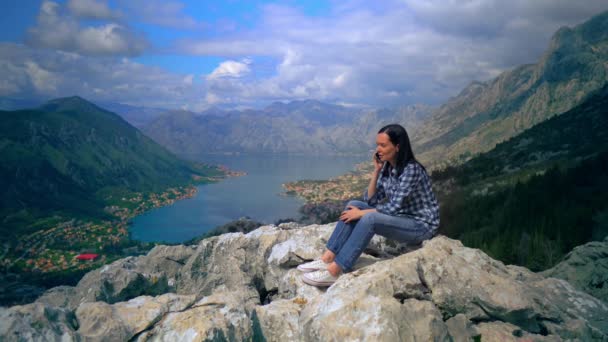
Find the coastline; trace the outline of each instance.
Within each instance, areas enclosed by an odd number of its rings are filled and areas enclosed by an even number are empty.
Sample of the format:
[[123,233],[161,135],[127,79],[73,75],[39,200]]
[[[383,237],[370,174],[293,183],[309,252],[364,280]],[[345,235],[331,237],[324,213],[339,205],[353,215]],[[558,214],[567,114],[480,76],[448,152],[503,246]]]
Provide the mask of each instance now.
[[[0,305],[13,305],[31,302],[47,288],[59,285],[74,285],[87,272],[127,256],[144,254],[159,243],[133,241],[129,231],[131,219],[147,211],[165,206],[171,205],[177,201],[195,197],[198,185],[218,182],[225,178],[243,176],[245,172],[230,170],[224,166],[217,166],[223,176],[205,177],[193,175],[191,184],[168,188],[161,192],[139,192],[124,194],[113,199],[111,194],[105,198],[113,204],[105,206],[104,211],[117,219],[103,220],[87,218],[70,218],[57,216],[41,220],[40,224],[51,226],[21,237],[14,243],[6,242],[0,246],[0,265],[3,271],[0,275]],[[91,253],[97,256],[92,260],[77,260],[77,256],[84,253]]]
[[363,162],[355,165],[354,170],[342,175],[325,180],[302,180],[291,182],[283,183],[282,186],[285,190],[281,195],[290,196],[295,196],[303,200],[306,205],[316,205],[330,201],[345,201],[362,197],[364,191],[369,182],[370,176],[373,170],[371,165],[367,162]]
[[354,170],[342,175],[325,180],[302,180],[291,182],[283,183],[282,186],[285,190],[281,195],[288,196],[294,196],[303,200],[304,204],[298,209],[302,216],[300,223],[307,224],[324,224],[337,221],[344,208],[345,203],[350,200],[362,198],[363,192],[369,183],[373,167],[367,162],[362,162],[355,165]]

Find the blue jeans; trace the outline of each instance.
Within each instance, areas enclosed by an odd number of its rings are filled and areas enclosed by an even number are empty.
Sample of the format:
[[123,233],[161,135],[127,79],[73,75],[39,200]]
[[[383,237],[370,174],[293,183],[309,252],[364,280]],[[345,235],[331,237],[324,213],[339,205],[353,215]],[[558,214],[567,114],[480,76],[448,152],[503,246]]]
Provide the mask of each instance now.
[[[328,250],[332,251],[336,256],[334,261],[339,265],[343,272],[350,272],[358,259],[373,237],[376,233],[390,239],[393,239],[403,243],[414,244],[418,244],[425,240],[433,237],[434,231],[428,229],[427,225],[419,221],[406,217],[401,217],[388,215],[377,212],[365,214],[360,220],[352,222],[346,223],[339,221],[334,230],[326,246]],[[360,209],[371,209],[373,207],[364,202],[355,200],[349,202],[346,206],[354,206]]]

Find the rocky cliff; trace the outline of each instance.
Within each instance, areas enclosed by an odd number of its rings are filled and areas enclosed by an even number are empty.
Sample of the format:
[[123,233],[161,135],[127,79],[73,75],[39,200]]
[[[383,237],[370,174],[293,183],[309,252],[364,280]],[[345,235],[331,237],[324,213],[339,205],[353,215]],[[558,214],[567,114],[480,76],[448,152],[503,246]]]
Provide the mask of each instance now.
[[[608,304],[581,291],[566,281],[533,273],[524,268],[502,264],[478,250],[465,247],[458,241],[439,236],[414,249],[397,245],[379,236],[374,237],[353,272],[344,275],[330,288],[320,289],[302,283],[296,265],[319,256],[335,224],[298,227],[288,223],[278,226],[264,226],[247,234],[232,233],[206,239],[193,246],[158,246],[144,256],[122,259],[89,273],[74,287],[58,287],[48,291],[33,304],[0,309],[0,339],[8,341],[38,340],[61,341],[81,340],[94,341],[201,341],[205,340],[308,341],[331,340],[415,341],[442,340],[466,341],[480,335],[483,341],[506,341],[524,338],[543,341],[608,339]],[[608,245],[607,239],[604,243],[604,259]]]

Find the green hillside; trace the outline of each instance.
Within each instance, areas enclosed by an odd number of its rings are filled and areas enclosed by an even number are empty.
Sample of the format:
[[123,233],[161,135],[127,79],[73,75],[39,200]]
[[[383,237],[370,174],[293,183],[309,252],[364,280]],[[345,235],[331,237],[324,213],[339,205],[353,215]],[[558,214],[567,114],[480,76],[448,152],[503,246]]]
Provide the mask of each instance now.
[[486,184],[496,177],[500,178],[513,178],[519,174],[524,175],[530,174],[530,170],[543,170],[557,163],[569,165],[575,164],[583,158],[598,154],[608,149],[608,84],[592,94],[581,104],[563,114],[552,118],[535,126],[519,135],[499,144],[492,150],[478,156],[459,166],[450,166],[434,173],[436,179],[451,178],[456,180],[460,187],[472,184],[478,186],[477,182],[482,182]]
[[494,149],[475,158],[458,167],[450,167],[432,174],[438,189],[450,189],[441,193],[441,229],[444,234],[462,240],[465,245],[481,249],[504,262],[522,265],[537,271],[551,267],[574,247],[592,240],[599,240],[608,234],[608,86],[604,86],[578,106],[559,116],[554,117],[499,145]]
[[0,165],[0,196],[2,224],[1,233],[6,238],[37,230],[40,220],[56,216],[64,218],[109,218],[103,210],[105,206],[115,203],[118,197],[132,192],[159,192],[169,187],[191,184],[197,179],[221,175],[218,170],[204,165],[197,165],[181,160],[130,125],[119,116],[96,106],[78,97],[53,100],[36,110],[0,111],[0,155],[3,161]]

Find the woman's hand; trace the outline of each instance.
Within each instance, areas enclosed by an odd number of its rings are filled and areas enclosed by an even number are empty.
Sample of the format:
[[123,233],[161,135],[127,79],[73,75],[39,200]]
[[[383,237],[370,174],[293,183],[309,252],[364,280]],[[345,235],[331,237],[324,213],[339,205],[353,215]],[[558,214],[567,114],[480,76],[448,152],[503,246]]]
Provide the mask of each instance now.
[[351,221],[355,221],[360,219],[363,215],[363,211],[358,208],[354,206],[347,206],[348,210],[343,211],[340,216],[340,220],[345,222],[346,223],[350,223]]
[[374,153],[372,158],[374,163],[375,172],[378,173],[382,167],[384,163],[383,161],[379,160],[379,158],[377,158],[377,153],[378,152]]

